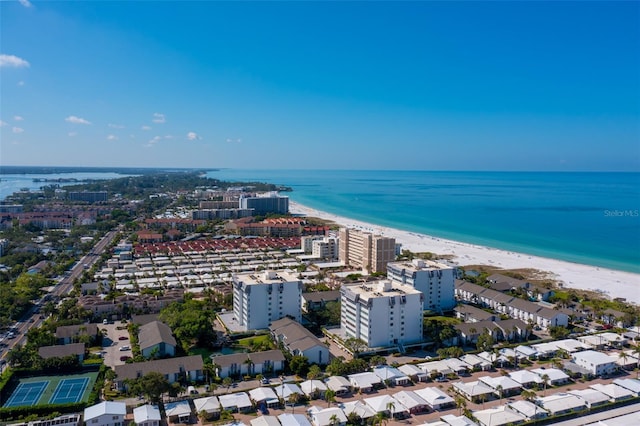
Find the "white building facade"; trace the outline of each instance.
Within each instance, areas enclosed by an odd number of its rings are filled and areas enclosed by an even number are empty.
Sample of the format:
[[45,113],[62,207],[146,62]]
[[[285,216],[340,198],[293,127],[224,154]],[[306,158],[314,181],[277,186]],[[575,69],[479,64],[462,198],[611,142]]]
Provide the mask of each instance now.
[[444,264],[426,260],[416,259],[410,262],[392,262],[387,265],[387,277],[394,282],[411,286],[424,293],[424,301],[423,306],[424,310],[430,310],[439,312],[453,309],[456,305],[455,296],[455,289],[454,285],[456,276],[456,272],[455,268]]
[[344,285],[341,289],[341,327],[344,331],[347,338],[351,337],[362,340],[370,347],[387,347],[418,342],[422,340],[423,327],[422,316],[423,296],[421,292],[409,285],[403,285],[385,280],[371,283],[352,285]]
[[234,318],[240,325],[248,330],[267,329],[272,322],[288,316],[299,322],[301,321],[301,306],[302,282],[292,273],[268,271],[261,273],[250,273],[233,275],[233,306]]
[[394,238],[386,237],[348,228],[341,228],[339,232],[339,260],[348,266],[359,268],[372,272],[383,272],[387,269],[387,264],[395,260],[396,254],[396,242]]

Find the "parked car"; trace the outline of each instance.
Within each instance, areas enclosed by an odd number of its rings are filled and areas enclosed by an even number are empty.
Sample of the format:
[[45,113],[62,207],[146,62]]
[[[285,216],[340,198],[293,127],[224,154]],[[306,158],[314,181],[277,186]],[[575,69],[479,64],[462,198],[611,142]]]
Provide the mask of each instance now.
[[131,349],[130,346],[126,345],[121,347],[120,346],[119,351],[127,351]]
[[120,361],[126,361],[132,358],[129,356],[121,356],[120,359]]
[[121,336],[117,339],[122,340],[128,340],[128,336]]

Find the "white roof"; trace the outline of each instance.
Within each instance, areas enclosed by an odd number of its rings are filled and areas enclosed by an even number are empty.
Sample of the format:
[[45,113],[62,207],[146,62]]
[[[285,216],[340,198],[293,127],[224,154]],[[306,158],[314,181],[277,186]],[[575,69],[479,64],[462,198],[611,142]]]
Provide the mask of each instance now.
[[340,423],[346,423],[347,419],[344,413],[340,408],[336,407],[329,407],[329,408],[318,410],[310,410],[310,414],[313,422],[316,426],[327,426],[332,423],[331,418],[335,415]]
[[519,423],[526,420],[524,416],[510,410],[507,410],[505,406],[501,406],[499,407],[476,411],[473,412],[473,416],[482,424],[488,426],[496,426],[505,425],[511,423]]
[[555,343],[558,349],[563,349],[571,353],[580,350],[589,348],[588,346],[577,340],[573,339],[564,339],[558,341],[552,342]]
[[177,402],[170,402],[165,404],[165,412],[167,417],[174,416],[180,416],[184,415],[191,414],[191,409],[188,401],[179,401]]
[[278,399],[273,389],[269,387],[259,387],[249,391],[249,395],[251,399],[257,402],[274,399]]
[[97,418],[104,415],[126,415],[126,404],[122,402],[105,401],[98,404],[85,408],[84,413],[84,418],[85,422],[92,419]]
[[469,369],[469,365],[465,362],[457,358],[449,358],[442,361],[450,368],[455,371],[467,370]]
[[493,377],[489,376],[479,377],[479,380],[493,389],[497,390],[498,386],[501,386],[503,390],[517,389],[521,388],[521,385],[512,379],[508,376],[501,376]]
[[588,389],[576,390],[568,391],[568,393],[576,396],[588,403],[588,405],[596,404],[606,402],[610,399],[607,395],[601,392],[594,389],[586,388]]
[[550,412],[552,415],[558,412],[584,407],[586,406],[584,400],[574,395],[566,393],[559,393],[539,398],[537,400],[543,408]]
[[424,406],[428,405],[426,401],[421,397],[412,391],[401,391],[393,394],[393,398],[400,402],[403,406],[410,410],[415,407]]
[[497,356],[496,354],[491,352],[484,351],[482,352],[477,354],[478,357],[490,363],[492,363],[496,361],[498,357]]
[[348,378],[352,386],[356,388],[369,388],[376,384],[382,383],[382,380],[375,374],[371,372],[364,372],[360,373],[348,375]]
[[524,345],[520,345],[515,348],[516,352],[521,354],[527,356],[527,357],[536,355],[537,351],[533,348],[529,346]]
[[548,414],[547,411],[531,402],[523,400],[520,400],[507,404],[508,407],[524,416],[528,419],[535,418],[541,416],[545,416]]
[[537,374],[542,378],[546,374],[551,382],[562,380],[566,380],[570,377],[560,369],[554,368],[547,368],[543,369],[539,368],[531,370],[530,371]]
[[555,353],[558,349],[558,346],[554,343],[556,342],[548,342],[544,343],[541,343],[532,345],[532,346],[537,353],[542,355],[547,354]]
[[260,416],[260,417],[253,419],[250,420],[250,422],[251,426],[280,426],[280,422],[278,420],[275,416]]
[[400,366],[399,365],[398,370],[408,376],[421,375],[425,375],[426,373],[421,369],[415,365],[411,364],[404,364]]
[[527,370],[520,370],[509,373],[509,377],[519,384],[535,383],[539,384],[543,382],[540,376],[537,374]]
[[322,392],[326,391],[327,387],[322,381],[318,380],[307,380],[299,384],[301,389],[306,395],[310,395],[317,391]]
[[283,413],[278,416],[278,419],[283,426],[311,426],[311,424],[304,414],[299,414]]
[[134,418],[134,422],[139,424],[144,422],[151,421],[155,421],[153,420],[160,421],[161,419],[161,415],[159,410],[157,406],[148,405],[145,405],[134,408],[133,412]]
[[572,356],[575,360],[579,359],[583,360],[587,363],[595,365],[600,365],[604,364],[615,363],[616,359],[613,357],[605,354],[601,352],[590,350],[586,350],[588,351],[583,351],[572,354]]
[[456,416],[452,414],[446,414],[448,415],[441,416],[441,420],[446,424],[452,426],[478,426],[476,423],[464,416]]
[[[395,413],[402,412],[408,410],[402,404],[390,395],[382,395],[374,397],[366,398],[365,397],[364,402],[368,405],[377,413],[388,411],[392,411]],[[391,404],[394,408],[389,408]]]
[[378,376],[382,380],[410,380],[407,376],[398,369],[394,367],[385,366],[382,366],[374,368],[373,373]]
[[235,407],[240,408],[251,407],[252,405],[251,401],[248,395],[244,392],[239,392],[237,393],[221,395],[218,397],[221,405],[225,409],[233,408]]
[[424,370],[428,374],[435,370],[439,373],[444,375],[449,374],[454,372],[445,362],[441,361],[430,361],[432,362],[427,362],[419,364],[418,363],[418,367]]
[[274,387],[273,390],[278,397],[287,400],[290,395],[296,393],[300,395],[304,395],[302,391],[296,384],[288,383],[284,383]]
[[418,389],[414,391],[417,395],[427,402],[431,407],[447,404],[453,403],[454,399],[450,396],[438,388],[434,387],[423,387],[425,388]]
[[463,393],[471,397],[490,394],[494,392],[494,390],[485,384],[479,381],[473,381],[469,382],[457,382],[453,383],[453,387],[460,390]]
[[476,355],[472,354],[466,354],[462,356],[459,359],[467,364],[471,367],[480,366],[490,366],[491,364],[492,363]]
[[608,384],[598,384],[590,385],[590,389],[591,388],[600,392],[608,396],[612,399],[622,399],[629,398],[634,396],[633,392],[623,387],[615,385],[616,384],[610,383]]
[[328,388],[334,391],[349,390],[351,386],[350,381],[345,378],[341,376],[330,376],[325,382]]
[[363,402],[357,400],[355,401],[346,402],[340,405],[345,415],[347,416],[353,412],[361,418],[364,419],[370,418],[375,416],[376,412],[369,406]]
[[636,379],[615,379],[612,383],[616,385],[622,387],[631,391],[635,393],[635,394],[639,394],[640,392],[640,380]]
[[204,410],[210,413],[220,411],[220,403],[217,397],[212,396],[210,397],[205,397],[196,399],[193,401],[197,414]]

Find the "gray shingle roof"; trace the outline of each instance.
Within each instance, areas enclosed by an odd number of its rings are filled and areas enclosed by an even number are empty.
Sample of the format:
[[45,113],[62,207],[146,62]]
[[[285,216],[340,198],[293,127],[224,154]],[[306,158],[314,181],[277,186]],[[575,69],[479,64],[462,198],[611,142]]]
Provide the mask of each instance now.
[[139,345],[141,350],[154,346],[163,342],[176,347],[176,341],[172,334],[171,329],[165,324],[158,321],[153,321],[144,325],[139,328]]

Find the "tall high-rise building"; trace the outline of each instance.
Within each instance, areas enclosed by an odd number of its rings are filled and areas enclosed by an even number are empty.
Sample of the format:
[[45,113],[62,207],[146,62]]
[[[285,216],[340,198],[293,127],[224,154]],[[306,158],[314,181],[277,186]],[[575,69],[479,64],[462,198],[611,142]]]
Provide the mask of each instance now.
[[244,209],[254,209],[254,215],[279,214],[287,214],[289,211],[289,197],[281,196],[276,193],[269,193],[267,194],[261,194],[260,196],[248,197],[241,197],[239,200],[239,208]]
[[412,286],[424,294],[424,309],[439,312],[453,309],[456,306],[454,285],[456,276],[456,268],[444,264],[426,260],[415,259],[410,262],[392,262],[387,265],[387,278],[395,282]]
[[341,289],[341,326],[347,338],[352,337],[366,342],[368,347],[386,347],[419,342],[423,339],[422,293],[411,286],[385,280],[365,284],[343,285]]
[[234,318],[240,325],[248,330],[267,329],[272,322],[288,316],[296,321],[301,322],[301,309],[302,283],[294,273],[267,271],[260,273],[251,273],[237,274],[233,276],[233,306]]
[[372,272],[385,272],[388,263],[396,259],[396,242],[394,238],[386,237],[365,232],[346,228],[341,228],[339,234],[339,260],[348,266],[360,268]]

